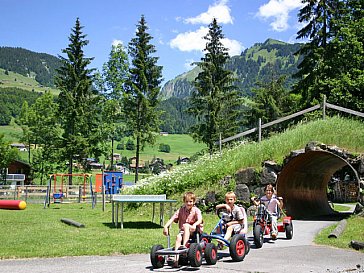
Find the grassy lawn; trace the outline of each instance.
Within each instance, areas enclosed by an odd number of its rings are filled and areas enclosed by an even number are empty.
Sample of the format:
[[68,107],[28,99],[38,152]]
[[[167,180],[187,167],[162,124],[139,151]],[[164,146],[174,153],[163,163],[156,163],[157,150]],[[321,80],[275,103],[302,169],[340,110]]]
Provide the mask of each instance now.
[[[7,258],[50,257],[59,256],[104,255],[140,253],[149,253],[151,246],[155,244],[167,245],[167,239],[162,233],[162,227],[151,222],[152,212],[152,204],[146,204],[139,208],[126,211],[124,215],[124,229],[116,229],[111,222],[111,204],[106,203],[106,210],[102,212],[102,204],[98,203],[94,209],[87,203],[79,204],[51,204],[49,208],[44,209],[42,204],[28,204],[25,210],[0,210],[0,225],[3,232],[0,233],[0,240],[2,244],[0,251],[0,259]],[[203,215],[206,222],[206,231],[210,231],[218,220],[216,215]],[[68,225],[60,221],[61,218],[68,218],[85,225],[84,229]],[[178,231],[175,223],[171,231],[173,240]],[[159,208],[156,204],[156,218],[159,218]],[[165,215],[165,223],[169,218],[169,208]]]
[[[116,229],[111,222],[111,204],[107,203],[105,211],[102,211],[102,204],[98,203],[94,209],[87,203],[75,204],[51,204],[49,208],[44,209],[42,204],[27,204],[26,210],[0,210],[0,225],[3,231],[0,235],[1,246],[0,251],[0,259],[19,258],[75,256],[88,255],[109,255],[139,253],[149,253],[151,245],[158,244],[167,245],[167,239],[162,234],[162,227],[157,224],[151,222],[152,204],[144,204],[137,209],[128,209],[124,215],[124,229]],[[334,226],[325,229],[315,238],[315,243],[348,249],[348,243],[352,240],[364,241],[364,218],[352,216],[348,221],[347,230],[337,239],[327,239],[328,234],[336,227]],[[210,232],[218,220],[217,216],[212,214],[204,214],[205,226],[205,232]],[[62,223],[60,218],[68,218],[85,225],[85,228],[79,228]],[[173,224],[171,231],[173,241],[177,231],[177,225]],[[169,217],[169,209],[165,209],[165,223]],[[156,209],[156,219],[159,215],[159,209],[157,204]],[[174,210],[181,204],[175,205]]]
[[[316,244],[326,245],[339,248],[349,249],[349,243],[353,240],[357,241],[364,242],[364,217],[356,216],[351,216],[347,221],[347,225],[343,233],[337,238],[328,238],[328,235],[336,228],[337,224],[335,224],[324,229],[317,235],[314,241]],[[364,249],[360,251],[364,254]]]

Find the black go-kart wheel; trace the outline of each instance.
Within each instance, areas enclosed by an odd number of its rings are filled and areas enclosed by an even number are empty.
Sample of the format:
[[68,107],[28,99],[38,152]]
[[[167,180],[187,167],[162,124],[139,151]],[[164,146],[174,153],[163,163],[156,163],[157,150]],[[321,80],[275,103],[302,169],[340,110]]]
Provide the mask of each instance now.
[[214,265],[216,264],[218,259],[217,254],[217,247],[216,245],[212,243],[208,243],[205,248],[204,256],[207,264],[210,265]]
[[200,267],[202,263],[202,250],[200,245],[196,243],[191,243],[188,252],[188,259],[190,263],[191,267]]
[[293,225],[291,221],[290,223],[285,225],[285,231],[287,240],[288,239],[292,239],[293,235]]
[[239,262],[243,260],[246,254],[246,240],[244,235],[240,234],[236,234],[231,239],[229,248],[230,254],[231,257],[234,262]]
[[162,255],[160,255],[156,254],[157,251],[163,249],[163,246],[161,245],[154,245],[151,249],[150,258],[153,268],[162,268],[164,265],[165,261],[165,257]]
[[179,255],[178,264],[182,266],[187,266],[189,264],[189,260],[188,255],[187,253],[184,253]]
[[254,239],[254,243],[256,247],[257,248],[261,248],[263,245],[264,241],[264,237],[262,228],[263,227],[258,224],[257,223],[254,227],[253,234]]

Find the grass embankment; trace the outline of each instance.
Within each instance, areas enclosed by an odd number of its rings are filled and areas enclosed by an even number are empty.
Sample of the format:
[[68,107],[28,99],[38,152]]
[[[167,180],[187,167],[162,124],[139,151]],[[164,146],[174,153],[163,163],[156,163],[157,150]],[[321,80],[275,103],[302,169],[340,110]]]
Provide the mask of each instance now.
[[[69,204],[53,205],[48,209],[43,209],[41,205],[30,205],[23,211],[12,211],[0,210],[0,225],[2,229],[0,240],[2,244],[0,251],[0,257],[4,258],[21,257],[41,257],[79,255],[102,255],[140,253],[148,253],[151,246],[158,243],[166,244],[166,240],[163,236],[161,227],[151,224],[151,205],[144,205],[139,209],[126,212],[124,218],[126,222],[123,230],[112,228],[111,223],[111,209],[109,204],[106,211],[102,212],[100,203],[93,211],[90,204]],[[310,141],[317,141],[338,146],[348,150],[353,153],[364,153],[364,123],[359,121],[331,118],[299,126],[284,133],[272,137],[259,143],[250,143],[225,150],[221,158],[217,155],[211,158],[205,157],[194,163],[177,168],[167,175],[150,178],[141,181],[141,186],[133,192],[150,194],[167,193],[171,197],[181,200],[181,194],[187,190],[193,190],[200,196],[212,189],[227,191],[217,182],[226,175],[233,175],[238,169],[251,166],[259,169],[263,160],[274,160],[279,163],[293,150],[301,149]],[[363,236],[364,224],[363,218],[351,217],[348,225],[356,228],[347,231],[350,237],[356,240],[364,240]],[[80,229],[60,222],[60,218],[70,218],[87,226]],[[218,219],[213,215],[204,215],[206,226],[205,230],[209,232]],[[347,247],[349,241],[343,237],[344,243],[339,247]],[[176,234],[175,225],[172,236]],[[327,240],[322,242],[327,244]]]
[[241,144],[229,149],[224,150],[222,156],[216,154],[211,158],[207,155],[198,160],[197,162],[178,168],[174,171],[162,176],[154,177],[150,177],[143,180],[138,188],[134,190],[134,193],[149,193],[160,194],[167,193],[168,195],[179,194],[187,190],[195,190],[199,192],[206,192],[208,188],[218,187],[222,191],[227,191],[216,183],[228,175],[233,177],[237,170],[248,167],[254,167],[259,171],[262,165],[265,160],[273,160],[280,164],[283,160],[293,150],[303,149],[308,142],[312,141],[316,141],[331,145],[335,145],[352,153],[364,153],[364,123],[359,121],[335,117],[300,125],[283,133],[275,135],[258,143],[251,143]]

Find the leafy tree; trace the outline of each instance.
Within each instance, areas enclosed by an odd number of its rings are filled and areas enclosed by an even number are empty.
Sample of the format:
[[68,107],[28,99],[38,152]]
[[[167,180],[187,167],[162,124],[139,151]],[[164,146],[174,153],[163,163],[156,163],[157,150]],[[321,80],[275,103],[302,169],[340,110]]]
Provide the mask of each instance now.
[[29,108],[26,125],[28,130],[24,131],[29,133],[28,137],[33,140],[38,147],[33,154],[33,158],[32,167],[35,172],[40,178],[40,183],[43,184],[49,174],[54,172],[63,168],[63,165],[60,161],[59,151],[58,147],[60,147],[62,131],[58,121],[58,106],[54,100],[54,96],[50,92],[46,92],[44,95],[37,99],[35,103]]
[[209,153],[212,154],[214,147],[214,142],[219,139],[219,133],[224,137],[233,135],[238,131],[239,125],[238,107],[239,101],[238,94],[236,88],[233,84],[235,80],[231,71],[223,68],[229,59],[227,50],[222,43],[224,36],[221,28],[217,23],[215,17],[209,27],[209,33],[203,38],[207,41],[205,51],[205,56],[197,64],[201,71],[196,78],[194,84],[195,88],[190,99],[191,106],[189,108],[189,112],[197,117],[198,123],[191,128],[193,139],[204,142],[208,147]]
[[11,148],[10,144],[9,143],[5,141],[4,134],[0,134],[0,174],[3,176],[7,175],[6,174],[6,169],[10,163],[14,160],[18,158],[18,150],[16,149]]
[[153,37],[147,32],[149,28],[143,15],[137,25],[136,36],[131,39],[128,47],[131,58],[131,66],[129,70],[130,75],[128,80],[124,98],[124,110],[127,117],[126,121],[127,125],[133,132],[136,142],[136,163],[135,182],[138,181],[139,157],[141,151],[146,143],[154,144],[158,130],[160,112],[156,110],[159,102],[158,96],[160,92],[160,85],[162,80],[161,75],[162,67],[157,65],[158,57],[152,56],[156,51],[155,46],[150,43]]
[[[266,123],[287,115],[296,110],[296,100],[295,96],[290,94],[288,89],[286,89],[284,85],[286,80],[286,75],[276,76],[272,71],[270,81],[261,82],[263,81],[256,82],[257,88],[253,89],[253,93],[252,100],[247,102],[249,109],[250,107],[249,115],[247,118],[248,126],[249,128],[258,126],[257,125],[259,117],[263,123]],[[283,125],[277,125],[281,127]]]
[[124,130],[124,124],[122,124],[122,94],[124,93],[125,83],[128,77],[128,70],[129,66],[127,53],[121,43],[117,45],[113,45],[110,53],[108,62],[104,64],[101,79],[102,87],[99,89],[103,91],[106,100],[104,104],[104,116],[103,114],[104,121],[103,130],[104,134],[108,136],[112,143],[111,148],[111,166],[113,166],[114,140],[121,137],[120,133]]
[[[98,157],[101,152],[99,145],[101,134],[98,127],[100,118],[96,113],[99,113],[98,104],[98,95],[93,93],[92,86],[92,78],[91,74],[93,70],[87,68],[93,58],[86,58],[84,54],[83,47],[89,43],[85,38],[87,36],[82,33],[82,27],[77,17],[75,25],[71,32],[69,39],[70,42],[67,48],[62,50],[62,53],[66,54],[67,58],[59,56],[62,66],[57,70],[56,85],[61,91],[58,98],[59,108],[59,114],[63,131],[63,143],[62,143],[64,159],[68,160],[69,169],[69,173],[72,174],[73,159],[78,156],[79,160],[93,154]],[[70,184],[72,184],[72,177],[70,177]]]

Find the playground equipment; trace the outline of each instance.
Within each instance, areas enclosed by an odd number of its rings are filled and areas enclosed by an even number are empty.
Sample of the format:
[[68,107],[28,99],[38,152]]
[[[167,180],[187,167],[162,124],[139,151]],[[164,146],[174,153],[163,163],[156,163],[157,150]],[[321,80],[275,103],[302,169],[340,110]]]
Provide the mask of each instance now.
[[18,210],[24,210],[26,207],[26,202],[22,200],[0,200],[0,209]]
[[87,181],[90,180],[90,190],[93,202],[94,200],[94,194],[92,188],[91,174],[51,174],[50,177],[47,189],[46,198],[44,204],[44,206],[48,205],[49,206],[51,202],[51,198],[53,198],[53,203],[62,203],[64,199],[68,197],[69,194],[65,179],[71,177],[77,177],[82,179],[82,183],[79,183],[79,194],[78,198],[80,203],[81,200],[85,201],[87,196],[86,195]]
[[117,171],[106,171],[101,174],[96,174],[96,186],[95,191],[98,192],[102,192],[102,184],[103,186],[105,195],[106,194],[116,194],[120,193],[120,191],[123,185],[123,172]]

